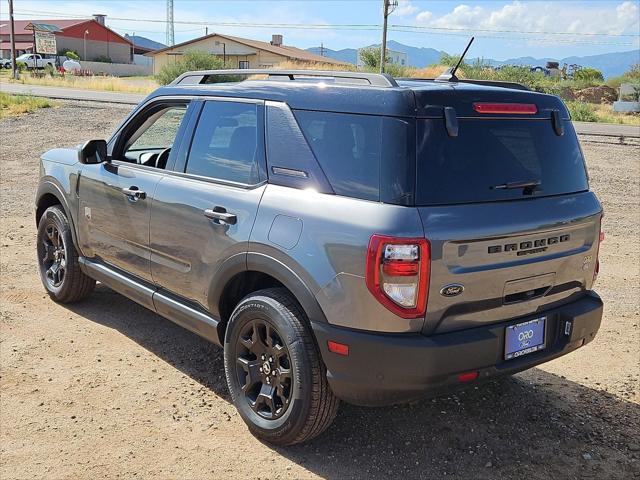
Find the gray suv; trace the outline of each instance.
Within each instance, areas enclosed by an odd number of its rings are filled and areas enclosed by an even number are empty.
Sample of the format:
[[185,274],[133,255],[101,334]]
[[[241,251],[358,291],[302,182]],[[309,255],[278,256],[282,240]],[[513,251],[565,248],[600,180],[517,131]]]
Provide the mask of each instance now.
[[37,251],[42,281],[53,300],[65,303],[87,298],[97,281],[224,348],[224,367],[233,402],[254,435],[283,446],[309,440],[330,426],[341,400],[358,405],[387,405],[525,370],[575,350],[593,339],[600,326],[603,304],[592,290],[597,274],[603,208],[589,188],[583,157],[567,109],[557,97],[533,92],[520,85],[480,81],[397,80],[385,75],[348,72],[246,70],[189,72],[151,94],[124,121],[109,140],[92,140],[75,149],[53,149],[42,156],[36,203]]

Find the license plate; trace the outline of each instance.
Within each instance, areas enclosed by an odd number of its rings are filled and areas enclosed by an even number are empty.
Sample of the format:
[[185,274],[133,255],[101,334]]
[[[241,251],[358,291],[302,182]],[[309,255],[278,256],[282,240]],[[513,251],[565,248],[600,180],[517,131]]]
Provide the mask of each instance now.
[[505,329],[505,359],[508,360],[516,358],[541,350],[545,348],[545,330],[546,316],[511,326],[509,326]]

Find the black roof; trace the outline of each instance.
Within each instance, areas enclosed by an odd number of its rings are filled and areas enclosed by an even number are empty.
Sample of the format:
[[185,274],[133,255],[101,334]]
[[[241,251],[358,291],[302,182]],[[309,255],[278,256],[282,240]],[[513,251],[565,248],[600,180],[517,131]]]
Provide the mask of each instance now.
[[[480,116],[473,109],[473,102],[528,103],[535,103],[538,108],[537,118],[549,118],[552,110],[560,110],[564,117],[569,115],[559,97],[529,91],[524,87],[498,86],[465,82],[444,82],[432,80],[392,79],[383,81],[374,79],[374,85],[366,82],[354,83],[349,78],[363,79],[363,75],[356,72],[339,72],[351,73],[354,77],[343,77],[347,80],[327,78],[306,79],[261,79],[222,83],[195,83],[177,84],[178,80],[170,85],[157,89],[149,97],[182,95],[227,97],[260,99],[267,101],[285,102],[293,109],[410,117],[442,117],[444,106],[454,107],[459,117]],[[201,72],[197,72],[202,80],[206,81]],[[287,74],[278,73],[287,78]]]

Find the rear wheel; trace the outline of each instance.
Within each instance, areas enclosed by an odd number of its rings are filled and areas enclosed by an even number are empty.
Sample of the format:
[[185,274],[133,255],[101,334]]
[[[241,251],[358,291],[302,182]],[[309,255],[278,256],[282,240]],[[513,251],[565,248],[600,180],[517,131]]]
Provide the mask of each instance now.
[[241,301],[233,312],[225,335],[224,354],[227,381],[234,405],[253,434],[268,442],[279,445],[289,445],[306,441],[320,434],[331,424],[337,412],[339,401],[330,390],[326,377],[326,369],[323,365],[303,311],[286,290],[275,288],[255,292]]
[[95,285],[95,280],[82,273],[78,260],[78,255],[73,242],[70,225],[64,212],[60,206],[56,205],[46,209],[39,222],[37,237],[37,254],[41,280],[48,294],[56,301],[62,303],[72,303],[83,299],[91,293]]

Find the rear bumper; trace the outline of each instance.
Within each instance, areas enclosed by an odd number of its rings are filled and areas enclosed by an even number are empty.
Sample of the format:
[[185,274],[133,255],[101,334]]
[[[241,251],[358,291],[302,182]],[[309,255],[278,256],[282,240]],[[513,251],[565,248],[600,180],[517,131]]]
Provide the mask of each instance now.
[[[327,370],[327,376],[333,392],[344,401],[358,405],[376,406],[407,402],[455,386],[474,384],[478,381],[515,373],[564,355],[590,342],[595,336],[600,326],[604,304],[596,293],[590,292],[582,298],[566,305],[536,314],[482,327],[431,336],[387,334],[379,334],[346,329],[314,322],[313,327]],[[547,316],[546,331],[546,349],[508,361],[504,361],[504,327],[543,316]],[[330,340],[349,345],[349,356],[342,356],[329,352],[326,342]],[[472,371],[479,372],[478,380],[462,384],[458,380],[458,374]]]

